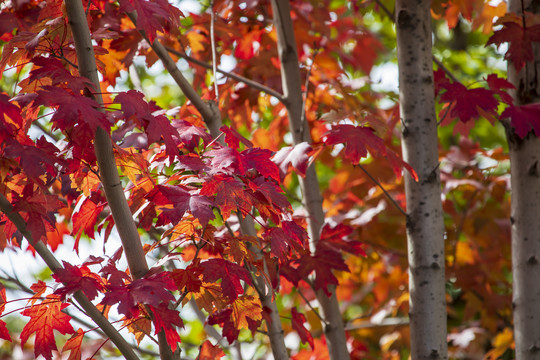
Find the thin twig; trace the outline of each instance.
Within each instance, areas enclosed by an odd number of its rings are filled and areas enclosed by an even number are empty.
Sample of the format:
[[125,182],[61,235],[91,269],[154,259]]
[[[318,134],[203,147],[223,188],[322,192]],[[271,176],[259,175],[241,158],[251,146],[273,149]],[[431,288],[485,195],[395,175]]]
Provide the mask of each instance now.
[[302,298],[308,306],[315,314],[320,320],[322,324],[327,324],[326,322],[319,313],[311,304],[299,288],[297,288],[297,291],[298,293]]
[[382,185],[379,181],[374,178],[361,164],[356,165],[377,185],[396,208],[405,216],[407,216],[406,212],[393,198]]
[[[90,300],[86,296],[80,289],[73,296],[80,306],[84,309],[86,314],[102,329],[117,347],[125,358],[130,359],[137,360],[138,358],[133,351],[131,346],[121,335],[115,327],[104,317]],[[53,272],[63,268],[61,264],[43,242],[34,240],[26,225],[25,221],[18,212],[15,211],[9,201],[4,195],[0,194],[0,209],[32,246],[47,265]]]
[[215,29],[215,19],[214,4],[213,0],[210,3],[211,18],[210,27],[210,31],[212,59],[212,68],[214,84],[215,96],[216,103],[219,101],[219,94],[217,78],[217,54],[214,27]]
[[42,132],[53,140],[55,141],[59,141],[60,139],[60,137],[52,132],[48,130],[38,121],[34,121],[33,120],[32,125],[35,126],[41,130]]
[[[257,82],[244,77],[238,74],[230,72],[217,68],[216,71],[221,74],[225,76],[243,83],[251,87],[266,93],[276,98],[281,102],[284,102],[284,96],[280,93],[264,85]],[[182,58],[189,62],[194,64],[205,68],[211,70],[213,66],[205,63],[186,54],[165,45],[165,49],[170,53],[177,56]]]
[[395,14],[388,9],[380,0],[375,0],[375,2],[378,6],[382,8],[383,12],[385,12],[388,17],[393,21],[394,21]]

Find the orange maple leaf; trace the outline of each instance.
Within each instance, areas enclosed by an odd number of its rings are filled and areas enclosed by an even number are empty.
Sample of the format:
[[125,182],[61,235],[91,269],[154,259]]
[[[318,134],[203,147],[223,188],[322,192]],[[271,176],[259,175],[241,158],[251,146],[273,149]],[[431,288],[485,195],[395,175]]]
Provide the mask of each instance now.
[[221,348],[217,345],[212,345],[212,343],[208,340],[207,340],[201,345],[199,354],[197,358],[197,360],[211,360],[218,359],[224,356],[225,356],[225,354]]
[[81,346],[84,335],[84,332],[80,327],[75,334],[63,345],[62,353],[66,351],[71,351],[67,360],[81,360],[82,355],[81,352]]
[[39,304],[35,304],[23,311],[22,315],[31,317],[29,321],[25,326],[20,334],[21,346],[25,344],[30,336],[35,333],[35,338],[34,351],[36,358],[41,355],[47,359],[52,359],[52,351],[57,349],[54,334],[54,330],[58,331],[62,334],[73,334],[74,330],[69,322],[71,317],[61,311],[70,304],[63,304],[58,296],[54,295],[48,295],[44,301]]

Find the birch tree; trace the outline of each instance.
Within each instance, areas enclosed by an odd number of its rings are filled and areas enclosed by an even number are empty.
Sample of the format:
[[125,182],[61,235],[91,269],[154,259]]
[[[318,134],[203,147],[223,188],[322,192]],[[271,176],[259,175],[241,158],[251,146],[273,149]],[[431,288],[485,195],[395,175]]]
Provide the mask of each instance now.
[[[507,124],[507,137],[509,146],[511,166],[511,193],[512,211],[511,215],[512,233],[513,306],[514,331],[516,354],[516,359],[522,360],[529,359],[536,359],[540,350],[540,310],[538,306],[540,299],[540,284],[537,280],[540,276],[540,223],[538,219],[540,215],[540,139],[532,131],[523,137],[516,134],[514,128]],[[539,94],[540,86],[537,74],[539,70],[540,44],[533,44],[534,61],[528,62],[520,69],[518,64],[510,62],[508,66],[508,80],[517,88],[513,92],[513,96],[516,106],[531,104],[537,104],[540,100]],[[509,11],[521,16],[522,26],[525,29],[532,26],[529,15],[538,13],[538,5],[533,1],[519,1],[509,0]]]
[[438,144],[433,79],[430,1],[398,0],[396,4],[396,19],[399,75],[400,107],[400,115],[403,128],[402,133],[402,145],[404,158],[415,170],[418,176],[418,182],[409,175],[405,175],[405,187],[407,202],[407,234],[408,244],[410,308],[411,353],[412,359],[447,359],[446,324],[444,231],[439,174]]

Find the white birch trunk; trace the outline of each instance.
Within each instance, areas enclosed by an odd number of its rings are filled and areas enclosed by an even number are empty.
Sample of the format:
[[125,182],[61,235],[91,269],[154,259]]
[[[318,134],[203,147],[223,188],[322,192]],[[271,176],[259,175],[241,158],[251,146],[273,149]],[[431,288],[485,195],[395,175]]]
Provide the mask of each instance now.
[[[514,332],[516,359],[521,360],[531,360],[540,358],[540,202],[540,141],[535,134],[530,134],[522,140],[513,132],[511,128],[507,126],[507,137],[509,146],[511,165],[511,189],[512,193],[511,206],[512,242],[513,296],[513,304]],[[540,85],[538,77],[540,54],[540,44],[533,44],[535,61],[528,64],[517,74],[513,64],[508,64],[508,78],[518,90],[513,93],[516,105],[523,105],[529,103],[535,103],[540,101]],[[528,0],[519,1],[509,0],[509,12],[521,14],[525,11],[538,13],[536,1]],[[524,24],[530,26],[535,24]]]
[[435,110],[432,59],[430,0],[398,0],[396,4],[396,15],[400,101],[400,112],[403,125],[402,144],[404,160],[414,168],[418,175],[418,183],[406,172],[405,177],[405,185],[407,205],[407,228],[409,271],[411,354],[412,359],[419,360],[447,359],[447,326],[445,294],[445,281],[444,230],[438,162],[437,120]]

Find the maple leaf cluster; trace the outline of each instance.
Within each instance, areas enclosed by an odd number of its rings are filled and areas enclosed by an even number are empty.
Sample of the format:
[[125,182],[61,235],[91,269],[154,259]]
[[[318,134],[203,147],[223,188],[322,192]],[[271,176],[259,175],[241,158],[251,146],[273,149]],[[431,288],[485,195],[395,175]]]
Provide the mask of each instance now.
[[[143,40],[160,40],[170,48],[187,50],[196,60],[210,59],[209,14],[190,14],[188,23],[181,12],[166,1],[124,0],[117,2],[103,0],[84,2],[99,69],[103,73],[102,89],[78,75],[76,54],[62,1],[49,0],[45,6],[5,7],[0,15],[0,36],[3,46],[0,71],[12,66],[23,75],[18,96],[0,95],[0,191],[27,223],[32,238],[55,249],[67,234],[73,237],[73,249],[78,252],[80,239],[110,238],[115,221],[107,206],[94,150],[94,136],[98,127],[110,132],[128,203],[140,231],[150,238],[144,248],[148,254],[160,252],[168,254],[144,278],[134,279],[119,264],[121,250],[112,256],[92,257],[77,266],[66,262],[54,273],[55,289],[46,295],[42,282],[33,287],[35,297],[22,314],[30,318],[21,335],[23,344],[35,334],[35,354],[50,358],[55,349],[54,332],[73,335],[63,347],[74,358],[80,357],[84,331],[74,329],[64,311],[73,294],[80,292],[98,305],[106,317],[113,306],[139,343],[147,335],[162,332],[173,350],[178,346],[183,321],[175,305],[184,305],[192,298],[208,315],[207,324],[220,326],[228,342],[235,342],[243,328],[255,335],[269,318],[268,310],[260,302],[253,277],[261,275],[273,295],[290,284],[309,292],[309,299],[314,297],[311,289],[329,294],[329,287],[339,284],[337,272],[349,272],[352,266],[344,254],[365,255],[354,227],[340,223],[323,225],[320,242],[313,251],[309,251],[305,214],[294,210],[284,185],[295,181],[292,172],[304,177],[315,158],[330,162],[326,148],[343,146],[343,166],[357,165],[367,157],[384,158],[390,165],[388,172],[400,177],[403,168],[416,178],[415,170],[401,160],[391,141],[391,129],[386,140],[376,134],[390,112],[367,108],[359,115],[354,97],[373,103],[380,97],[351,85],[342,74],[355,68],[368,75],[384,48],[379,38],[349,15],[346,7],[334,9],[331,16],[325,7],[302,1],[291,2],[298,36],[300,62],[313,61],[306,91],[306,118],[313,130],[314,142],[285,147],[280,141],[288,130],[284,105],[240,85],[220,84],[221,97],[219,105],[232,124],[221,128],[222,135],[215,139],[207,132],[193,105],[187,102],[172,111],[165,110],[136,90],[109,93],[101,91],[116,84],[120,71],[129,69],[135,56],[144,56],[148,68],[158,60]],[[277,89],[282,88],[274,34],[268,28],[271,12],[268,3],[217,0],[215,29],[223,55],[233,54],[239,60],[234,71]],[[466,123],[480,116],[494,116],[500,99],[508,102],[503,79],[488,77],[489,89],[468,89],[447,79],[439,82],[441,100],[450,104],[450,115]],[[303,343],[309,344],[312,350],[324,341],[314,338],[308,329],[313,324],[292,304],[291,323]],[[337,123],[330,126],[315,115],[338,113],[339,121],[354,113],[354,118],[371,118],[369,127]],[[0,228],[11,245],[24,247],[23,237],[14,224],[2,214]],[[201,346],[199,359],[224,357],[219,347],[205,341]],[[201,84],[203,99],[211,98],[209,87],[205,85],[206,69],[195,68],[193,83]],[[348,190],[347,198],[333,214],[358,201],[356,190]],[[254,221],[257,231],[255,235],[242,234],[240,221]],[[45,135],[35,139],[29,135],[29,128],[43,127]],[[10,339],[5,323],[0,320],[0,337]],[[102,105],[90,95],[102,92],[106,105]],[[466,97],[476,98],[480,108],[465,104]],[[253,113],[270,128],[256,127]],[[130,22],[125,13],[137,14],[136,24]],[[344,101],[328,95],[338,90]],[[336,176],[333,185],[344,178]],[[245,138],[250,131],[254,138]]]
[[[142,93],[132,90],[116,94],[107,109],[86,95],[95,91],[90,83],[69,70],[69,65],[51,57],[35,56],[28,59],[33,66],[15,98],[0,94],[0,107],[4,121],[0,129],[3,179],[2,190],[16,211],[22,215],[34,240],[49,243],[66,225],[60,214],[73,221],[65,232],[73,236],[75,252],[83,234],[93,239],[98,231],[107,239],[115,222],[107,209],[92,144],[95,131],[99,127],[112,132],[117,163],[124,173],[129,195],[128,201],[141,229],[163,233],[148,250],[158,247],[163,240],[173,249],[196,249],[193,259],[184,254],[185,269],[155,270],[143,278],[132,280],[127,273],[117,268],[118,258],[93,257],[79,266],[65,262],[53,275],[59,286],[40,303],[33,304],[21,314],[31,317],[21,336],[23,344],[35,334],[35,354],[50,358],[55,349],[54,331],[73,335],[64,348],[74,353],[80,351],[83,334],[69,325],[70,318],[61,312],[73,294],[80,291],[104,308],[115,307],[128,324],[151,320],[156,334],[163,330],[172,349],[181,341],[177,329],[183,326],[178,310],[168,307],[178,299],[193,299],[209,313],[208,324],[220,324],[229,342],[234,342],[243,327],[255,333],[262,324],[264,312],[259,300],[244,289],[252,284],[253,272],[264,271],[265,266],[284,268],[283,274],[271,272],[269,282],[277,289],[281,274],[287,278],[290,267],[300,267],[293,281],[299,283],[315,273],[315,288],[326,290],[328,285],[338,283],[331,270],[349,271],[339,250],[321,247],[315,255],[309,255],[308,238],[301,219],[293,218],[292,208],[281,187],[284,178],[291,168],[305,172],[308,166],[310,146],[286,147],[278,153],[256,147],[233,128],[223,127],[224,143],[215,139],[190,119],[171,118],[153,102],[147,102]],[[51,135],[62,134],[64,140],[55,144],[43,136],[34,141],[26,134],[42,111],[49,111]],[[241,237],[238,232],[218,225],[247,217],[255,220],[261,229],[258,237]],[[20,247],[23,238],[12,222],[3,214],[2,225],[8,239]],[[302,326],[303,316],[295,311],[294,326],[302,335],[302,340],[312,344],[311,334]],[[4,323],[0,321],[3,338],[8,338]],[[41,326],[52,318],[49,326]]]

